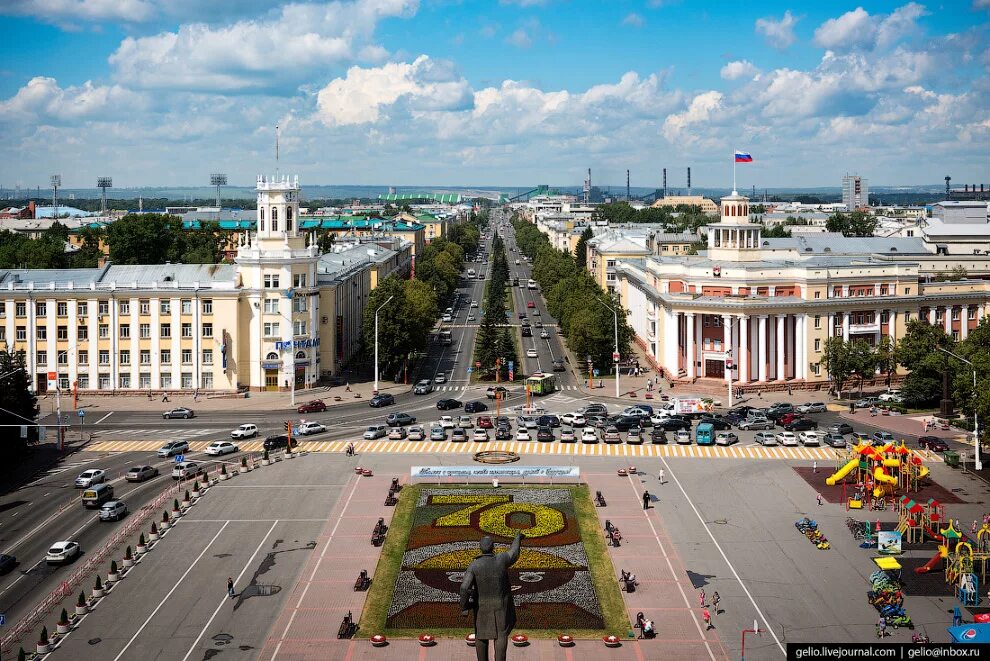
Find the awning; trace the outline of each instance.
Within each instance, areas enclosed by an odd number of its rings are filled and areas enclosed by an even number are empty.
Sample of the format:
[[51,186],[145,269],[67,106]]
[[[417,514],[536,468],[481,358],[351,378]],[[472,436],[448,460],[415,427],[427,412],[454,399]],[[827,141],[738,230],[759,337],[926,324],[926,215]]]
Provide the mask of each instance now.
[[948,627],[947,630],[952,637],[952,642],[959,643],[968,643],[973,644],[990,643],[990,624],[981,624],[975,623]]
[[888,571],[889,570],[899,570],[902,568],[899,562],[895,558],[889,557],[877,557],[873,558],[873,562],[882,570]]

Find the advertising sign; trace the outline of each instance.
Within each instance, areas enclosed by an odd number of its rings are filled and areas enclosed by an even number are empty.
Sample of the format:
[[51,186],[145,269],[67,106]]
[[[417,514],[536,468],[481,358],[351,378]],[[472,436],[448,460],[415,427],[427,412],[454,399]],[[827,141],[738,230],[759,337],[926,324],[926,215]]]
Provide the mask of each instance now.
[[900,532],[894,531],[882,531],[877,534],[878,546],[878,553],[889,555],[894,555],[902,553],[902,536]]
[[476,478],[489,479],[494,478],[509,479],[558,478],[580,478],[580,468],[576,466],[492,466],[470,465],[468,466],[411,466],[410,473],[411,478],[427,479],[450,478]]

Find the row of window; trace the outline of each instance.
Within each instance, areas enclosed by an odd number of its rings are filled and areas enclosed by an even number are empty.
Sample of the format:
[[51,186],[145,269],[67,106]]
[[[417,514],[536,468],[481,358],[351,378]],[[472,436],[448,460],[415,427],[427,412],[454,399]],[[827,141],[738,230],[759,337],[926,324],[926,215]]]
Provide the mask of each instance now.
[[[193,314],[193,299],[180,299],[179,304],[180,314]],[[15,317],[27,317],[27,302],[16,302],[14,306]],[[171,314],[173,302],[169,299],[164,299],[159,302],[159,310],[161,314]],[[118,301],[118,311],[120,315],[131,315],[131,301]],[[56,307],[56,317],[68,317],[68,302],[57,302]],[[89,307],[88,302],[78,302],[76,306],[76,314],[80,317],[88,317]],[[35,317],[41,317],[47,316],[47,302],[35,302]],[[150,314],[151,304],[149,299],[139,299],[139,313],[143,315]],[[100,301],[97,305],[97,314],[102,315],[109,314],[110,301]],[[211,299],[202,299],[202,313],[207,315],[213,313],[213,303]],[[0,317],[6,316],[6,302],[0,300]]]
[[[280,298],[265,298],[263,302],[265,314],[279,314],[279,308]],[[308,299],[305,295],[292,298],[292,308],[293,312],[306,312],[308,309]]]
[[[75,338],[70,338],[69,327],[65,326],[56,326],[55,340],[66,341],[72,339],[79,341],[85,341],[89,339],[89,326],[77,326]],[[180,328],[180,338],[194,338],[192,323],[181,323]],[[143,323],[138,326],[140,338],[148,340],[151,336],[151,324]],[[172,338],[172,324],[161,324],[159,330],[159,337],[165,339]],[[23,341],[27,340],[27,327],[18,325],[15,329],[15,341]],[[101,323],[98,327],[98,338],[105,339],[110,337],[110,325]],[[36,331],[36,340],[48,340],[48,326],[37,326]],[[131,325],[121,325],[119,329],[119,339],[131,339]],[[201,325],[203,338],[213,338],[213,323],[205,323]],[[6,328],[0,325],[0,341],[6,340]]]
[[[111,365],[111,355],[109,350],[99,350],[98,355],[98,365]],[[213,366],[213,349],[202,350],[201,364],[205,366]],[[77,364],[81,366],[89,366],[89,351],[83,350],[76,352]],[[131,351],[122,349],[119,353],[119,365],[126,366],[131,364]],[[172,363],[172,350],[160,350],[160,365],[168,365]],[[193,364],[193,351],[187,349],[180,352],[181,364]],[[139,353],[139,360],[141,365],[151,365],[151,351],[142,349]],[[57,366],[65,366],[69,364],[69,352],[63,352],[56,353]],[[41,366],[47,365],[48,352],[38,351],[36,355],[36,365]]]
[[[263,336],[266,338],[280,338],[280,322],[263,322]],[[293,332],[295,336],[302,336],[307,334],[307,322],[303,321],[294,321],[292,325],[293,327]]]
[[[263,277],[263,286],[267,289],[278,289],[280,286],[280,274],[265,274]],[[293,288],[304,288],[308,286],[306,273],[293,274]]]
[[[200,389],[211,390],[214,386],[213,373],[202,373],[200,380]],[[179,382],[182,389],[192,389],[194,381],[193,373],[181,373]],[[122,374],[118,376],[117,388],[128,389],[133,388],[133,382],[130,374]],[[138,379],[138,388],[144,390],[152,388],[152,378],[150,374],[140,373]],[[107,375],[99,375],[97,381],[99,389],[106,390],[113,388],[111,376]],[[161,374],[157,388],[168,389],[173,388],[172,374]],[[77,379],[77,387],[81,390],[91,389],[89,375],[80,374]],[[58,378],[59,389],[69,390],[71,386],[69,376],[61,373]]]

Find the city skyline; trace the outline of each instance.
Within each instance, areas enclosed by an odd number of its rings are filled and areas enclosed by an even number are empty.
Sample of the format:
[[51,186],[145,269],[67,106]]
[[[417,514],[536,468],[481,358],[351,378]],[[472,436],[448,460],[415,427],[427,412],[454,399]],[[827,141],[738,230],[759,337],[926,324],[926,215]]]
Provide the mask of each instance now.
[[232,181],[250,181],[257,172],[274,171],[274,125],[281,125],[282,169],[319,184],[522,186],[544,182],[579,182],[591,166],[595,183],[618,186],[630,168],[633,186],[656,187],[663,166],[678,180],[691,165],[695,187],[725,187],[731,182],[732,150],[749,150],[755,162],[739,168],[739,188],[835,186],[848,171],[882,185],[936,184],[948,173],[957,183],[986,181],[990,136],[990,41],[990,2],[954,2],[942,7],[871,2],[809,8],[776,1],[754,14],[735,7],[702,10],[683,3],[640,2],[608,3],[508,0],[496,3],[394,0],[317,3],[238,3],[236,10],[186,1],[172,3],[16,0],[1,8],[13,36],[2,47],[7,67],[0,79],[0,125],[6,133],[0,179],[6,188],[42,185],[58,171],[66,188],[89,188],[99,175],[112,174],[117,187],[196,185],[214,171],[228,172]]

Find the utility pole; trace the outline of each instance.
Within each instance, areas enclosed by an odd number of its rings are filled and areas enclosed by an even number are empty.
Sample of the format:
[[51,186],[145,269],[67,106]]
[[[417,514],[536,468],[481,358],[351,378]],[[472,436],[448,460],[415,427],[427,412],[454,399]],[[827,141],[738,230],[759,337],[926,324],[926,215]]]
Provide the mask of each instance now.
[[620,393],[619,374],[620,370],[619,359],[620,357],[618,335],[618,317],[617,310],[611,306],[608,305],[599,299],[595,299],[601,304],[608,309],[613,312],[614,320],[614,342],[613,363],[615,367],[615,397],[619,399]]
[[[982,470],[981,450],[979,434],[978,415],[974,405],[974,444],[975,448],[974,465],[974,469],[978,471]],[[940,351],[970,366],[973,378],[973,395],[975,400],[977,383],[975,366],[971,361],[941,347],[935,347]]]
[[378,317],[380,311],[393,300],[394,295],[388,298],[383,304],[376,309],[375,316],[375,340],[374,373],[374,394],[377,394],[379,389],[379,349],[378,332],[379,328]]

